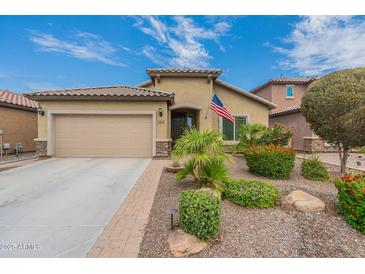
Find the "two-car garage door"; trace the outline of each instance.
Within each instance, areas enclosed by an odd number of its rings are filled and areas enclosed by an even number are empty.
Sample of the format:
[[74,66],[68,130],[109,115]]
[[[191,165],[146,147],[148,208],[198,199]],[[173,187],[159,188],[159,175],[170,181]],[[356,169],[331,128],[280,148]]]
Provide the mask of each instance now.
[[153,134],[152,115],[102,115],[69,114],[65,115],[55,115],[54,124],[54,147],[55,155],[61,157],[151,157],[153,148],[152,139]]

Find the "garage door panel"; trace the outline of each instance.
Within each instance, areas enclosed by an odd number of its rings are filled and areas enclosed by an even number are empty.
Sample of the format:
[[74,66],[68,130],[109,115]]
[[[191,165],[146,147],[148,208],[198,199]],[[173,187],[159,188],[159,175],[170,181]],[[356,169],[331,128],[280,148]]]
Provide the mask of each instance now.
[[150,157],[152,154],[152,115],[55,115],[55,152],[56,156],[73,157]]

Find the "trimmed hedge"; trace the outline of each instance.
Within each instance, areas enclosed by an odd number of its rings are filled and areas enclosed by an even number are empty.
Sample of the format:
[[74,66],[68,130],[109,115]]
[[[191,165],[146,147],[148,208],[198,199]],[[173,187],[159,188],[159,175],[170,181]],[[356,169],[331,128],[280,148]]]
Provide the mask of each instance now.
[[329,174],[327,169],[323,164],[318,158],[314,158],[312,159],[304,159],[301,164],[301,169],[303,177],[310,180],[319,181],[325,181],[329,179]]
[[279,204],[280,197],[280,193],[279,189],[268,183],[256,180],[238,179],[240,180],[233,180],[227,183],[226,182],[224,194],[226,198],[234,203],[244,207],[257,208],[265,208],[274,207]]
[[179,196],[179,224],[183,231],[196,236],[201,240],[207,240],[217,235],[219,231],[221,211],[221,199],[215,195],[204,191],[194,190],[188,190],[180,192]]
[[246,163],[249,168],[249,171],[255,174],[274,179],[289,179],[289,178],[294,167],[295,156],[295,152],[293,149],[281,146],[273,145],[264,145],[260,146],[254,146],[247,149],[244,154],[245,154]]
[[365,234],[365,174],[348,174],[334,181],[334,183],[338,190],[339,212],[343,215],[345,219],[351,226]]

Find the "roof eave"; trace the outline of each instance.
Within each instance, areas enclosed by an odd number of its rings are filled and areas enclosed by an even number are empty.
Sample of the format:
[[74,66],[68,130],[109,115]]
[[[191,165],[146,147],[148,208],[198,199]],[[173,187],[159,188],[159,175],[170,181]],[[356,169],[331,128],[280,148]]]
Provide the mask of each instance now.
[[313,78],[309,78],[308,80],[301,82],[295,79],[291,80],[290,79],[285,81],[286,80],[281,81],[275,80],[272,79],[257,87],[251,90],[250,93],[254,94],[266,87],[270,85],[303,85],[307,86],[317,79],[319,79],[319,77],[315,77]]
[[32,107],[29,107],[21,105],[13,104],[4,102],[0,102],[0,106],[10,108],[23,110],[33,112],[37,112],[37,109]]
[[87,101],[97,101],[95,100],[104,101],[173,101],[174,99],[174,93],[170,96],[106,96],[96,95],[90,96],[80,95],[82,96],[76,95],[45,95],[25,94],[26,97],[36,101],[70,101],[74,100]]
[[276,117],[288,115],[288,114],[299,113],[301,112],[301,110],[299,107],[298,109],[294,109],[280,112],[274,113],[272,113],[268,116],[272,117]]
[[151,72],[147,74],[149,75],[151,79],[154,77],[162,76],[177,77],[210,77],[214,79],[218,78],[219,77],[221,73],[210,73],[192,72]]
[[227,83],[221,80],[218,79],[214,82],[217,84],[223,86],[236,92],[251,99],[267,106],[268,106],[269,109],[273,109],[277,107],[278,106],[274,103],[267,100],[263,98],[245,91],[237,87]]

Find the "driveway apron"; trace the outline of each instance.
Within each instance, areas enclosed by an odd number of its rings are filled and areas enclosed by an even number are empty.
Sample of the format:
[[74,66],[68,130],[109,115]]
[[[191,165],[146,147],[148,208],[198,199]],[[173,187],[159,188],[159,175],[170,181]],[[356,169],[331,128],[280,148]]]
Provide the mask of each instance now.
[[0,172],[0,257],[84,257],[131,189],[150,162],[149,158],[55,158],[6,171]]

